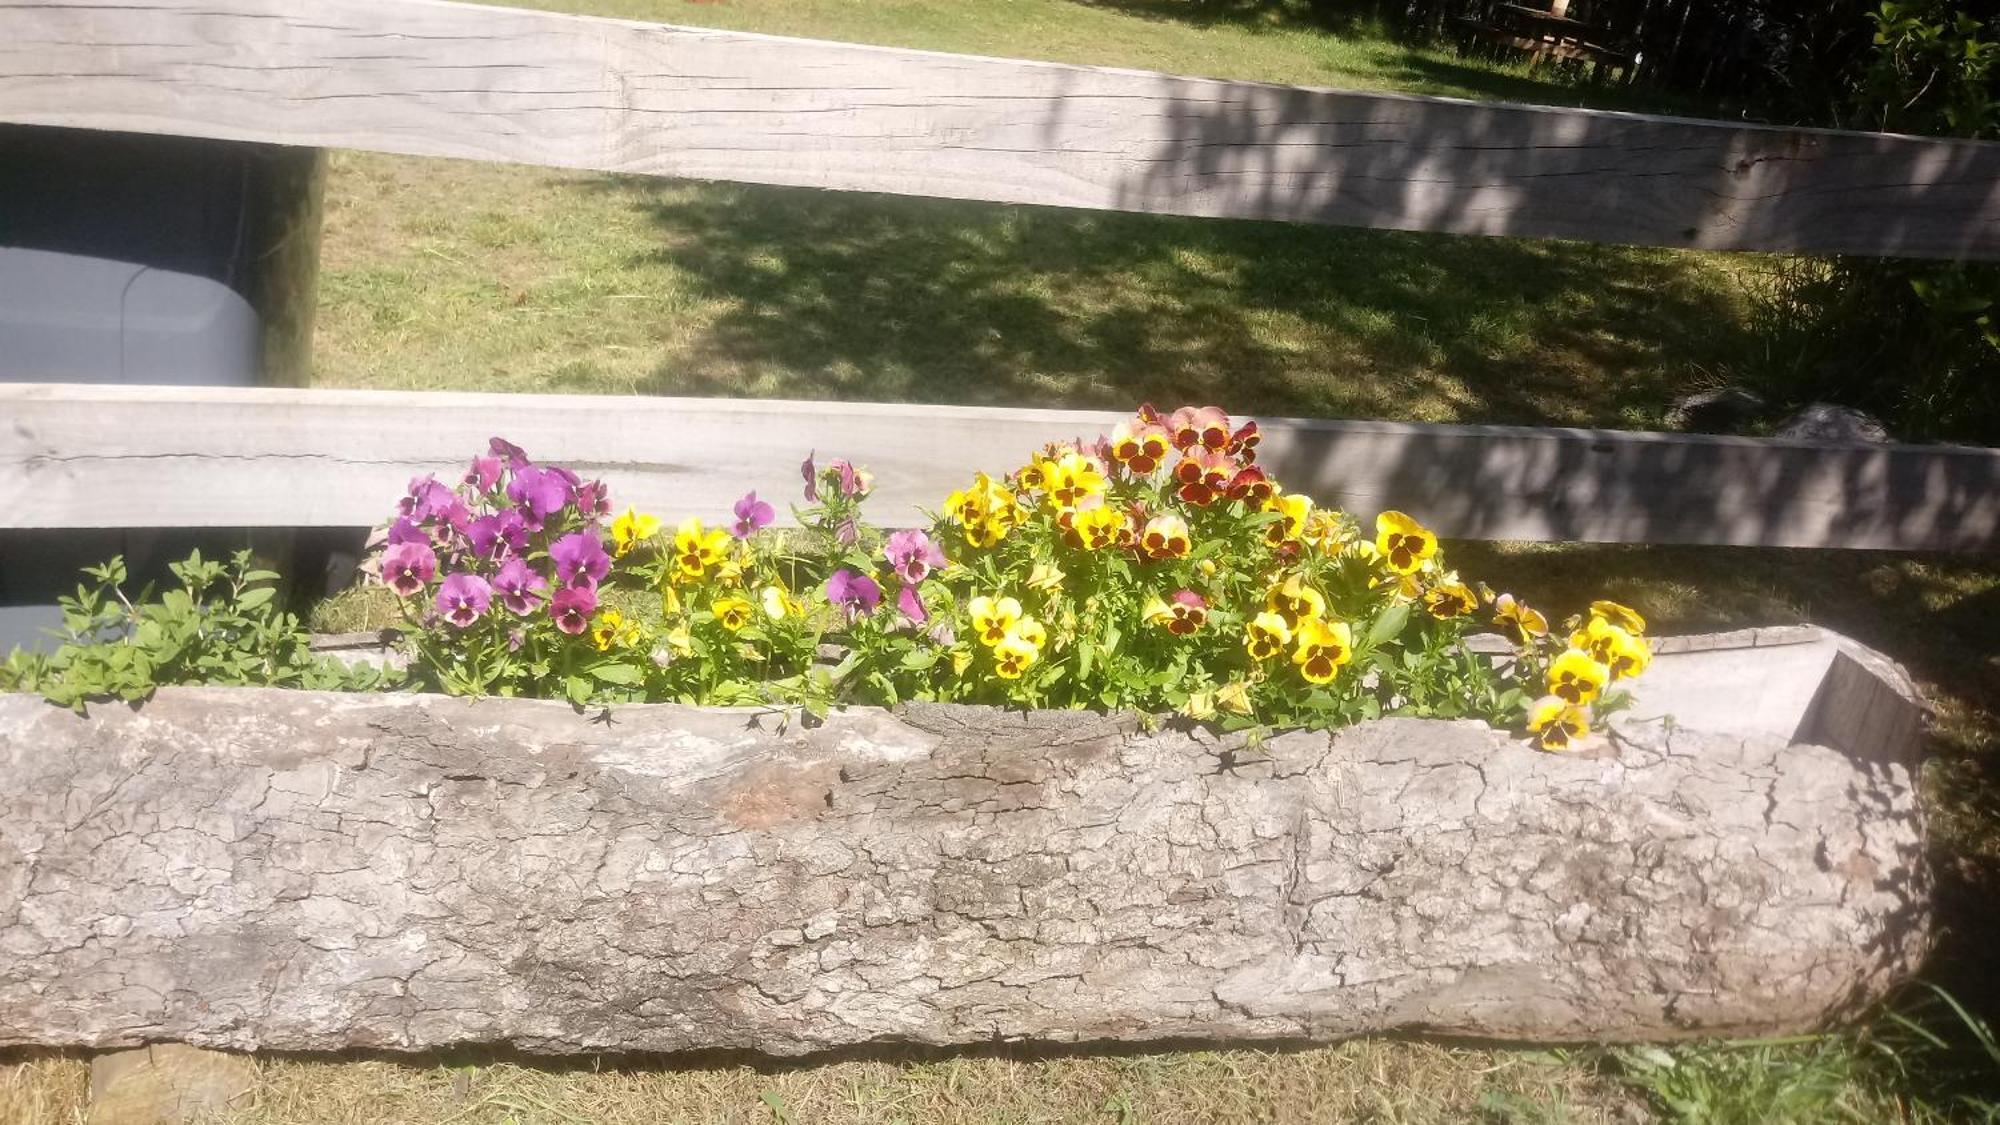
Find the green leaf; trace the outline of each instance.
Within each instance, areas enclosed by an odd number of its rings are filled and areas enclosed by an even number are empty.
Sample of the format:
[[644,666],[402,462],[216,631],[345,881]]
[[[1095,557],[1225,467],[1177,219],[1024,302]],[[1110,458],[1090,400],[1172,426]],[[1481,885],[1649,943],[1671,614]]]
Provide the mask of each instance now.
[[602,682],[626,686],[642,682],[643,674],[640,669],[630,665],[614,661],[604,661],[596,664],[587,669],[591,676]]
[[242,610],[253,610],[263,607],[271,602],[276,592],[275,587],[264,586],[246,590],[237,598],[237,607]]
[[1411,609],[1407,603],[1398,603],[1385,610],[1374,622],[1367,635],[1367,644],[1372,647],[1386,643],[1400,635],[1408,624]]

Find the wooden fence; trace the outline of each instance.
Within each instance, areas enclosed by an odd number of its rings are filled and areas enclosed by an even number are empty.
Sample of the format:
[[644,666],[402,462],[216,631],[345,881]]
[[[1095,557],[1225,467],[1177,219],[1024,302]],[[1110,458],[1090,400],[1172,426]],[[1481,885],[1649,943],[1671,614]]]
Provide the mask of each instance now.
[[[417,0],[30,0],[0,6],[0,122],[186,135],[265,144],[340,147],[640,173],[1105,209],[1690,247],[2000,260],[2000,145],[1273,86],[775,38]],[[1040,440],[1094,432],[1113,419],[1096,414],[827,403],[24,386],[0,389],[0,526],[311,526],[374,522],[410,474],[454,467],[496,433],[610,479],[621,495],[665,513],[718,512],[746,488],[788,485],[807,449],[864,459],[881,471],[884,519],[932,504],[973,469],[1004,470]],[[1658,434],[1275,420],[1267,456],[1287,483],[1362,512],[1399,505],[1457,536],[1964,550],[2000,546],[2000,454],[1984,449],[1814,445]]]

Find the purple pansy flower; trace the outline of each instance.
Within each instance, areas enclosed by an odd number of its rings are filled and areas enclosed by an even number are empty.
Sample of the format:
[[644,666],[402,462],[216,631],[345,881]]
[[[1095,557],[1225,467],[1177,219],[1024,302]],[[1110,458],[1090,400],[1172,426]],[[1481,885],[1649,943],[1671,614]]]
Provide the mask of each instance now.
[[835,572],[827,581],[826,590],[830,601],[844,610],[850,620],[857,616],[872,614],[881,602],[882,592],[878,584],[871,578],[845,568]]
[[513,552],[525,551],[527,544],[527,528],[519,510],[508,509],[474,519],[468,527],[467,534],[475,554],[481,558],[495,557],[497,545],[503,543]]
[[549,555],[555,566],[558,579],[565,586],[594,586],[605,577],[610,566],[610,560],[595,532],[573,532],[559,538],[550,546]]
[[897,607],[909,621],[917,625],[923,625],[930,618],[915,586],[906,584],[901,588],[897,600]]
[[524,450],[500,437],[495,436],[489,439],[489,450],[492,455],[505,458],[509,467],[517,469],[531,463]]
[[577,507],[587,520],[610,515],[611,507],[607,486],[601,481],[590,481],[575,486]]
[[414,478],[410,483],[408,493],[399,506],[403,514],[420,525],[435,519],[457,526],[462,523],[467,514],[462,499],[450,488],[432,477]]
[[462,629],[472,625],[490,606],[491,588],[483,578],[467,573],[455,573],[445,578],[438,591],[435,606],[437,613],[453,626]]
[[465,483],[473,485],[481,493],[489,493],[497,487],[504,468],[502,460],[496,456],[474,458],[465,477]]
[[736,539],[747,539],[751,534],[773,522],[775,514],[771,504],[759,500],[754,490],[737,501],[733,509],[736,520],[731,532]]
[[517,467],[507,489],[509,499],[521,506],[536,524],[564,508],[571,499],[572,483],[560,472],[525,464]]
[[886,544],[885,555],[892,569],[906,584],[913,586],[922,582],[933,569],[945,565],[946,559],[941,549],[922,530],[905,530],[891,533]]
[[815,451],[809,451],[808,455],[802,464],[801,469],[805,484],[804,497],[810,503],[817,503],[819,499],[817,487],[817,476],[814,458]]
[[388,530],[386,540],[391,545],[402,543],[421,543],[428,546],[431,537],[406,516],[396,518]]
[[834,529],[835,540],[842,546],[851,546],[859,541],[859,526],[857,520],[851,516],[842,520]]
[[421,591],[435,574],[437,558],[429,543],[402,542],[389,545],[382,556],[381,567],[382,578],[399,597],[410,597]]
[[862,497],[872,489],[872,476],[866,471],[858,468],[845,459],[834,461],[829,467],[828,473],[837,473],[840,492],[844,496],[850,498]]
[[580,635],[588,628],[590,618],[597,608],[597,598],[594,590],[588,587],[573,587],[558,591],[551,600],[550,610],[558,629],[572,635]]
[[492,584],[503,604],[509,611],[519,616],[526,616],[536,611],[548,588],[548,582],[543,576],[530,569],[524,560],[514,557],[502,565]]

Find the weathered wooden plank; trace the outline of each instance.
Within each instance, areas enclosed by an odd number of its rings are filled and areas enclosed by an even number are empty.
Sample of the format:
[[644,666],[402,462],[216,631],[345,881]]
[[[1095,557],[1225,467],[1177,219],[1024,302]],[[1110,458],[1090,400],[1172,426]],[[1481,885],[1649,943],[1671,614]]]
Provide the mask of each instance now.
[[[809,452],[864,462],[877,472],[876,520],[911,523],[976,471],[1005,472],[1042,443],[1103,433],[1120,418],[1108,413],[860,403],[232,388],[178,388],[24,384],[0,389],[0,527],[187,526],[352,526],[379,522],[413,474],[454,474],[497,433],[537,456],[608,480],[616,500],[669,516],[720,516],[749,488],[780,502],[798,494],[800,461]],[[1288,486],[1365,515],[1402,507],[1453,537],[1984,551],[2000,545],[2000,451],[1974,448],[1883,445],[1832,446],[1720,437],[1604,431],[1268,419],[1260,457]]]
[[0,6],[0,120],[528,163],[609,171],[1120,210],[1691,247],[1962,258],[2000,258],[2000,145],[1299,88],[817,42],[415,0],[30,0]]

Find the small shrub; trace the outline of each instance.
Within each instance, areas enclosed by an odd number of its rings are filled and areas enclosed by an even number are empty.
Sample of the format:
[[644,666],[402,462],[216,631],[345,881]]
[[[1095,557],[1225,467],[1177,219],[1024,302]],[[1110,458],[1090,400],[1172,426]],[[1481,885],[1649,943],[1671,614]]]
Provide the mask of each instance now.
[[391,677],[376,668],[349,666],[311,653],[310,636],[296,618],[275,604],[275,572],[253,569],[248,551],[237,552],[228,563],[205,560],[198,551],[169,568],[180,585],[154,596],[150,585],[131,600],[122,589],[129,576],[121,558],[85,570],[88,581],[62,600],[62,645],[47,655],[15,650],[0,667],[0,689],[32,691],[81,713],[92,700],[141,701],[158,686],[181,684],[263,685],[328,690],[364,690],[391,685]]

